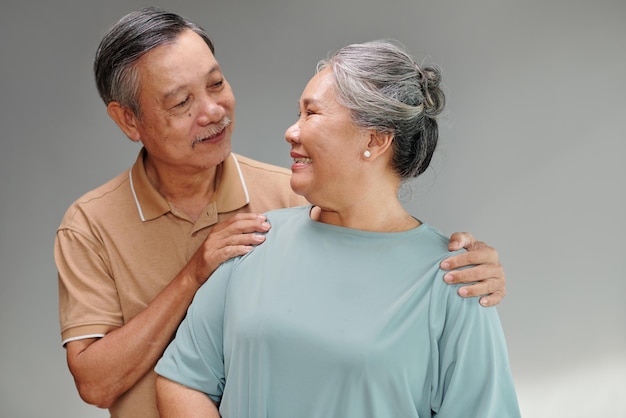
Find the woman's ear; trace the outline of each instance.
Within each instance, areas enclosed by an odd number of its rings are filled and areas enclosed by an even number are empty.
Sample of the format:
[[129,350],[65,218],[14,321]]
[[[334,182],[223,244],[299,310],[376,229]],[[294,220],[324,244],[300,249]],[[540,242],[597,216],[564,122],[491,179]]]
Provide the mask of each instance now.
[[109,115],[130,140],[137,142],[141,139],[137,124],[138,119],[132,110],[123,106],[119,102],[113,101],[107,105],[107,111]]
[[387,153],[387,151],[391,149],[392,144],[394,135],[389,133],[383,133],[374,131],[370,135],[370,140],[368,145],[368,149],[371,153],[371,157],[376,157],[383,154]]

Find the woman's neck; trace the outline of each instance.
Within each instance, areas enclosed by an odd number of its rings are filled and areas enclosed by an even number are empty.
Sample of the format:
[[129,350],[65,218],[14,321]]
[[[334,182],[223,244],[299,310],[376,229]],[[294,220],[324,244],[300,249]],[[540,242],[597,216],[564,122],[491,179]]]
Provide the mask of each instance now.
[[421,223],[408,213],[398,201],[381,205],[364,203],[339,210],[317,206],[313,207],[310,215],[312,220],[320,222],[348,228],[376,232],[401,232],[416,228]]

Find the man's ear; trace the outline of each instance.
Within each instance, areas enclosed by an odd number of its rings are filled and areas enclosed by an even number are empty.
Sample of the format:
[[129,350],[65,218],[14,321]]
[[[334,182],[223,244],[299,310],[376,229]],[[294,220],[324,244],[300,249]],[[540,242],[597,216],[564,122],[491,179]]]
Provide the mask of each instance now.
[[137,117],[131,109],[123,106],[118,102],[112,101],[107,106],[107,111],[109,115],[126,135],[131,141],[137,142],[141,139],[139,131],[137,127]]

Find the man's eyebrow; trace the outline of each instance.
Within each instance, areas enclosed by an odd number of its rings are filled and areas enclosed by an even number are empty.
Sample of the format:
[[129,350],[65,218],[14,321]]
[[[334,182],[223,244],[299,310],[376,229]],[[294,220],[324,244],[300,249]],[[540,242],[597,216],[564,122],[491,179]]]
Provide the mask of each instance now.
[[[180,85],[166,92],[163,96],[163,100],[167,100],[175,96],[182,90],[186,89],[187,85]],[[212,67],[211,67],[207,73],[206,78],[208,78],[215,73],[221,71],[219,64],[216,64]]]
[[186,87],[186,85],[182,85],[175,88],[166,92],[163,96],[163,100],[167,100],[177,95],[180,91],[185,89]]

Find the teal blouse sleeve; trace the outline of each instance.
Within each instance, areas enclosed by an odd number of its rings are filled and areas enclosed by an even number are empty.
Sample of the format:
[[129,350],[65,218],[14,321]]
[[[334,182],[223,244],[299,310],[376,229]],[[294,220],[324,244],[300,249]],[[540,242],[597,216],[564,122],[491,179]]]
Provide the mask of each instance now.
[[225,375],[223,351],[223,327],[224,309],[230,275],[232,271],[234,260],[229,260],[220,266],[197,292],[189,308],[186,316],[179,327],[175,338],[169,345],[155,368],[156,373],[190,388],[206,393],[216,402],[220,401],[225,386]]
[[470,416],[485,418],[507,418],[520,416],[503,330],[495,307],[481,307],[475,298],[463,298],[458,296],[457,291],[459,286],[446,284],[443,279],[435,280],[431,296],[430,319],[433,370],[437,370],[432,380],[431,393],[431,406],[433,417],[444,418],[464,418]]

